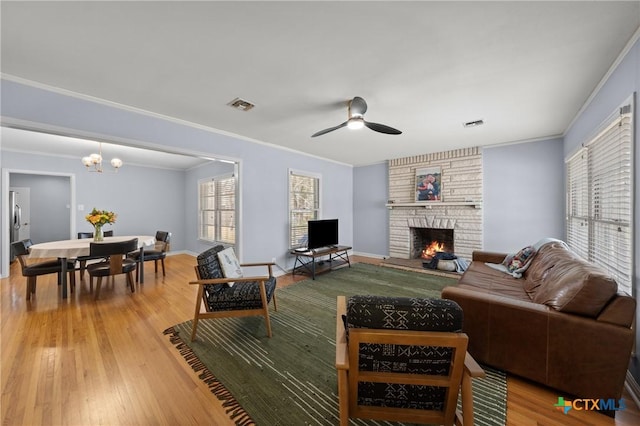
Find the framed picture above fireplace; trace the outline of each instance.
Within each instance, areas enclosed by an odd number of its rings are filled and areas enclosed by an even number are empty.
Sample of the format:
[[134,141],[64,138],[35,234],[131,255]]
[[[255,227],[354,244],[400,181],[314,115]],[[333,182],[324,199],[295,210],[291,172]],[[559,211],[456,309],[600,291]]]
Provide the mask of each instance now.
[[415,170],[415,202],[427,202],[442,201],[441,190],[442,175],[441,174],[441,166],[431,166],[433,167],[419,168]]

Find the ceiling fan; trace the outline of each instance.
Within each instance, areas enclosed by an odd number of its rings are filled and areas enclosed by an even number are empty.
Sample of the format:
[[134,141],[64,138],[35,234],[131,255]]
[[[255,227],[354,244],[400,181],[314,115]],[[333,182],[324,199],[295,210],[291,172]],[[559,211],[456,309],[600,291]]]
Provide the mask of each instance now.
[[403,133],[401,131],[391,127],[381,124],[364,121],[364,114],[367,110],[367,102],[362,98],[357,96],[348,102],[348,120],[336,126],[319,131],[313,134],[311,137],[317,137],[346,126],[352,129],[359,129],[365,126],[372,130],[382,133],[395,135]]

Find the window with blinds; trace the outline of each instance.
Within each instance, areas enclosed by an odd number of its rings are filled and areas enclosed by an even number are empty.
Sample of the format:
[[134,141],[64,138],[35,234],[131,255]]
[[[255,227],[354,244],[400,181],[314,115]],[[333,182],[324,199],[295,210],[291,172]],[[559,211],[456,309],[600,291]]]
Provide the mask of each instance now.
[[567,161],[567,242],[574,252],[607,270],[616,280],[620,289],[632,295],[633,265],[633,197],[632,190],[633,168],[632,137],[632,113],[630,103],[609,119],[603,129],[582,148]]
[[236,179],[234,175],[226,175],[199,181],[199,238],[208,241],[235,244],[236,237],[235,216],[236,184]]
[[303,172],[289,171],[289,195],[290,239],[289,244],[290,248],[297,248],[306,246],[308,241],[307,228],[307,221],[320,218],[320,176]]

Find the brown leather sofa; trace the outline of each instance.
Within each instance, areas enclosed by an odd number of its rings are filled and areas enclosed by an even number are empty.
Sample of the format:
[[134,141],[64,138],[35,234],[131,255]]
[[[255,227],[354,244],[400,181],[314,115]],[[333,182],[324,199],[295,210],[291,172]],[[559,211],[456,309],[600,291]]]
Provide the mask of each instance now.
[[500,264],[507,255],[498,253],[474,252],[472,261],[456,286],[445,287],[441,297],[456,301],[464,311],[464,331],[469,337],[468,351],[477,361],[540,383],[580,398],[620,399],[634,341],[633,324],[636,306],[635,299],[617,291],[617,284],[601,268],[584,261],[570,251],[563,242],[557,240],[540,246],[522,277],[518,279],[490,267],[486,263]]

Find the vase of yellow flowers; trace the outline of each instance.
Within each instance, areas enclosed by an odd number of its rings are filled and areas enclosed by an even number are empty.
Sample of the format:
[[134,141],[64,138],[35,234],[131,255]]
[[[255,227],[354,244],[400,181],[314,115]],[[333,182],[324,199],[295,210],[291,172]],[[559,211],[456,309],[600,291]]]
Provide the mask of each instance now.
[[94,236],[94,241],[98,242],[104,240],[104,236],[102,227],[107,224],[111,224],[115,222],[117,216],[114,212],[103,210],[98,210],[94,207],[91,212],[85,217],[87,221],[93,225],[95,229]]

